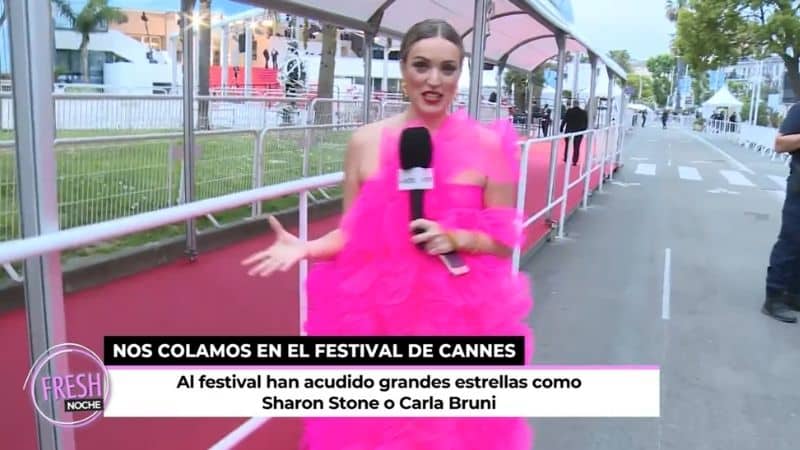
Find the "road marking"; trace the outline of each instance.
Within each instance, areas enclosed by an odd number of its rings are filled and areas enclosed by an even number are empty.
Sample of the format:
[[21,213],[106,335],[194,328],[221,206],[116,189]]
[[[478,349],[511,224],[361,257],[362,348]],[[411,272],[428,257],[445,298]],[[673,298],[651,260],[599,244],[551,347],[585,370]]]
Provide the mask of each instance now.
[[779,176],[773,175],[768,175],[768,179],[769,178],[774,182],[782,189],[786,190],[786,177]]
[[720,172],[726,179],[730,184],[738,186],[746,186],[751,187],[756,186],[741,173],[737,171],[727,170],[720,170]]
[[635,173],[640,175],[644,175],[653,176],[656,174],[656,164],[652,164],[638,163]]
[[688,134],[693,138],[703,143],[712,149],[728,159],[730,163],[731,163],[739,169],[750,174],[755,174],[755,172],[726,152],[705,139],[699,136],[692,134]]
[[707,192],[717,194],[726,194],[739,195],[739,192],[733,191],[728,190],[724,188],[717,188],[712,190],[708,190]]
[[637,182],[625,183],[627,182],[612,181],[611,184],[622,187],[637,186],[641,185],[642,184]]
[[648,161],[648,158],[646,157],[630,157],[629,159],[633,161]]
[[702,178],[699,172],[696,168],[692,167],[683,166],[679,166],[679,175],[681,179],[697,181],[701,181]]
[[666,247],[665,252],[664,275],[663,281],[662,296],[662,320],[669,320],[670,316],[670,304],[671,282],[671,249]]

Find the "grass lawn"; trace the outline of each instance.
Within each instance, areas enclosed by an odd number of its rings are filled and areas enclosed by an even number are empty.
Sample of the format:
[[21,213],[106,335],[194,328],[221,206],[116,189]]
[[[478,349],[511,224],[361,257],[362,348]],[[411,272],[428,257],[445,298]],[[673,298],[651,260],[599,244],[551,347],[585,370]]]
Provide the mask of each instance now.
[[[182,176],[182,138],[158,138],[143,140],[97,143],[65,143],[57,146],[57,178],[60,228],[64,229],[113,219],[176,205],[180,197]],[[258,171],[254,171],[255,138],[251,133],[196,137],[198,151],[195,156],[195,199],[203,199],[253,189],[256,175],[261,177],[261,187],[302,178],[302,149],[308,141],[310,147],[308,170],[310,176],[342,170],[343,155],[350,130],[291,130],[277,128],[265,136],[261,163]],[[13,148],[0,148],[0,241],[18,238],[20,234],[15,175],[16,170]],[[185,225],[180,223],[66,252],[62,256],[62,260],[146,245],[159,240],[184,234]],[[222,224],[238,221],[251,215],[250,205],[214,214],[214,218]],[[262,213],[284,210],[297,205],[297,195],[262,202]],[[80,130],[58,132],[59,138],[131,135],[127,130],[113,133],[106,130],[92,132]],[[201,230],[215,226],[209,219],[199,218],[196,223]],[[11,134],[0,132],[0,140],[11,139]],[[143,130],[140,134],[157,133],[161,130]],[[329,194],[339,194],[337,188],[329,190]],[[6,276],[0,269],[0,279]]]

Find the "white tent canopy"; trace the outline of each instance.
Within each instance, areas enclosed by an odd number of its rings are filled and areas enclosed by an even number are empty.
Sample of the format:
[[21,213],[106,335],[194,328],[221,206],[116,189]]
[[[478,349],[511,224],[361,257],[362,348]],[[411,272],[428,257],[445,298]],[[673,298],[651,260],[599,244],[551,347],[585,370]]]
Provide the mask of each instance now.
[[[588,45],[586,40],[569,24],[555,14],[545,0],[493,0],[494,7],[488,27],[488,37],[485,50],[485,59],[490,62],[497,62],[504,58],[508,66],[527,71],[532,70],[559,52],[554,34],[565,33],[567,51],[597,54],[599,60],[621,78],[626,78],[624,70],[603,52]],[[400,38],[411,25],[423,18],[439,18],[449,21],[464,37],[464,46],[469,51],[472,47],[474,2],[461,0],[336,0],[237,0],[257,7],[273,9],[346,27],[361,30],[374,29],[369,20],[374,17],[381,17],[378,34]]]
[[710,99],[703,103],[703,107],[720,108],[736,108],[740,107],[744,104],[734,97],[726,85],[723,85]]

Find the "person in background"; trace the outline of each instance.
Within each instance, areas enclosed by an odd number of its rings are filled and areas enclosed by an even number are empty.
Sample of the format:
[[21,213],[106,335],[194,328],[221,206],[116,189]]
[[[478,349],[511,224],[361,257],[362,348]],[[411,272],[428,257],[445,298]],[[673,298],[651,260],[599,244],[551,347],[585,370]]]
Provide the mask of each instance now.
[[791,154],[790,171],[786,185],[786,196],[782,211],[782,222],[778,237],[770,256],[766,280],[766,298],[762,308],[763,313],[781,322],[794,323],[798,321],[792,311],[800,311],[800,103],[796,103],[790,109],[780,127],[774,144],[775,152]]
[[279,70],[278,63],[278,57],[279,53],[277,49],[273,49],[272,53],[271,54],[273,66],[273,69]]
[[644,110],[641,112],[642,118],[642,128],[644,128],[646,124],[647,119],[647,115],[648,115],[646,110]]
[[540,120],[542,134],[543,138],[548,136],[549,128],[551,124],[551,119],[552,111],[549,106],[549,104],[545,104],[541,114],[541,122]]
[[662,113],[662,118],[661,116],[662,124],[662,128],[665,129],[667,128],[668,119],[669,117],[669,113],[667,109],[664,109]]
[[[577,100],[573,100],[572,107],[565,111],[563,120],[560,127],[561,132],[568,134],[583,131],[588,128],[588,115],[586,111],[580,108]],[[573,137],[573,146],[572,165],[576,166],[580,157],[580,146],[584,135],[577,135]],[[570,138],[565,138],[564,161],[566,164],[568,156],[568,148]]]

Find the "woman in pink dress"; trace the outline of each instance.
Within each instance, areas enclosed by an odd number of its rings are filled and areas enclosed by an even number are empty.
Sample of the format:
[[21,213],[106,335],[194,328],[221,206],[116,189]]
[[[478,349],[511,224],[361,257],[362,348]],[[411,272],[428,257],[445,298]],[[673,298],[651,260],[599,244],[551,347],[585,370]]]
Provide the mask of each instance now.
[[[525,320],[532,306],[527,278],[513,274],[510,255],[521,236],[520,222],[514,209],[519,162],[516,132],[508,121],[499,121],[489,127],[479,124],[461,111],[450,114],[450,106],[456,95],[464,57],[463,44],[457,31],[444,21],[426,20],[410,28],[401,44],[400,57],[403,80],[411,105],[405,113],[358,128],[350,139],[345,157],[344,212],[339,228],[318,239],[304,242],[286,231],[273,217],[268,218],[277,238],[272,246],[247,258],[242,264],[252,265],[250,275],[267,276],[277,270],[285,271],[304,258],[315,260],[307,278],[308,314],[305,330],[310,335],[453,335],[514,335],[526,338],[526,363],[532,360],[533,336]],[[525,418],[307,418],[302,449],[313,450],[526,450],[532,447],[532,433]],[[399,140],[403,128],[424,125],[431,133],[435,188],[424,192],[425,219],[409,220],[409,192],[398,190]],[[437,255],[456,250],[470,268],[468,274],[452,276]],[[413,234],[411,229],[424,228],[422,234]]]

